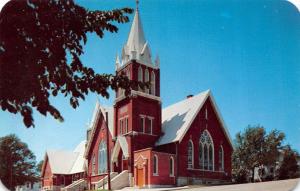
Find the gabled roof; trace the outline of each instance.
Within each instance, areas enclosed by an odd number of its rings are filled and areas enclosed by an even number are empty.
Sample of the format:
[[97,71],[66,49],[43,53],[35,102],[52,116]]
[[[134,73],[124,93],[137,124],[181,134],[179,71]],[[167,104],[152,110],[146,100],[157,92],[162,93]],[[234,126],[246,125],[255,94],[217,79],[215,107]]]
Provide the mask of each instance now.
[[229,134],[225,124],[218,109],[210,90],[207,90],[197,95],[174,104],[162,110],[162,132],[165,134],[157,141],[156,145],[162,145],[174,142],[181,141],[186,133],[199,112],[207,99],[210,98],[212,102],[212,105],[220,122],[226,136],[232,147],[233,146],[232,141]]
[[129,157],[128,144],[126,138],[122,135],[118,135],[116,141],[112,152],[111,159],[112,157],[112,162],[116,162],[118,159],[119,153],[121,149],[123,153],[123,154],[125,157]]
[[[89,139],[87,142],[87,144],[84,156],[87,158],[87,156],[92,145],[91,145],[93,140],[95,136],[96,130],[98,126],[98,122],[100,118],[101,114],[103,116],[105,121],[108,120],[108,125],[109,131],[113,139],[114,137],[114,108],[112,107],[105,107],[101,106],[99,102],[97,100],[95,107],[92,120],[90,124],[91,134]],[[108,119],[106,119],[106,112],[108,112]]]
[[78,153],[75,153],[71,151],[65,151],[59,150],[61,151],[47,151],[48,160],[50,165],[51,171],[54,174],[69,174],[78,156]]
[[77,173],[82,172],[86,169],[84,168],[85,166],[85,161],[86,159],[84,157],[86,142],[87,141],[83,141],[75,148],[74,152],[77,153],[78,153],[77,159],[76,159],[70,172],[70,174],[74,174]]
[[[85,149],[85,145],[86,141],[82,141],[76,148],[74,151],[65,151],[61,150],[53,151],[47,151],[45,157],[45,161],[48,159],[48,162],[50,166],[51,172],[54,174],[72,174],[82,172],[84,172],[84,164],[85,158],[84,160],[83,154]],[[45,167],[45,162],[44,163],[42,173],[42,175]]]

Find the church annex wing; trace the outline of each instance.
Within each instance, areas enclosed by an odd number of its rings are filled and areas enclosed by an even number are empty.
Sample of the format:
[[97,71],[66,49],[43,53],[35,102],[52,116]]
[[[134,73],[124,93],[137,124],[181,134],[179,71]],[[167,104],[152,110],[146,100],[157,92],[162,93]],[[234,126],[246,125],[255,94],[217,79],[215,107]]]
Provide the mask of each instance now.
[[157,147],[158,146],[171,143],[179,141],[180,143],[183,138],[193,122],[195,118],[208,98],[212,101],[212,104],[226,137],[233,149],[233,143],[227,128],[218,108],[210,90],[207,90],[199,94],[187,99],[183,100],[168,107],[163,109],[162,114],[162,130],[163,134],[160,138],[156,143]]

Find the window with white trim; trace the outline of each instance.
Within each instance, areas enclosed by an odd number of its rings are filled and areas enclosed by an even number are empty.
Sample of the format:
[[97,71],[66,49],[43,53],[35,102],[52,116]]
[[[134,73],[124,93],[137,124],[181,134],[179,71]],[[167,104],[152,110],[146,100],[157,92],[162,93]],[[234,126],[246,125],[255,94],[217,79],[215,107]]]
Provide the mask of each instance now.
[[153,118],[148,116],[146,118],[146,122],[145,133],[150,134],[152,134],[152,127],[153,121],[152,123]]
[[145,132],[145,116],[140,116],[140,132]]
[[153,134],[153,118],[150,118],[150,128],[149,126],[150,130],[150,134]]
[[123,134],[121,135],[128,133],[128,117],[124,117],[120,119],[119,120],[119,128],[120,134]]
[[[141,66],[139,66],[138,71],[138,80],[139,82],[143,82],[143,71]],[[139,86],[139,91],[143,91],[142,90]]]
[[209,170],[214,170],[214,149],[213,142],[211,136],[207,130],[206,130],[201,134],[199,142],[199,160],[200,158],[199,163],[200,169]]
[[151,83],[151,88],[150,92],[153,96],[154,95],[156,94],[155,89],[155,81],[156,79],[154,71],[152,71],[151,74],[151,80],[150,85]]
[[95,154],[92,158],[92,173],[91,171],[92,175],[94,175],[96,174],[96,159]]
[[128,117],[126,117],[125,120],[125,132],[128,133]]
[[224,151],[222,145],[221,145],[219,149],[219,157],[218,155],[219,159],[219,171],[224,171]]
[[187,153],[188,155],[187,160],[188,158],[187,163],[189,164],[187,164],[189,169],[192,169],[193,168],[193,164],[194,160],[193,162],[194,158],[193,160],[194,156],[194,148],[192,140],[189,140],[188,144]]
[[203,169],[204,158],[203,145],[200,140],[199,142],[199,165],[200,169]]
[[107,172],[107,148],[106,143],[105,141],[101,141],[99,145],[98,158],[98,174],[101,174]]
[[129,80],[130,78],[130,69],[129,67],[126,71],[126,75],[128,78]]
[[[145,82],[149,82],[149,71],[147,68],[145,71]],[[149,93],[149,87],[145,87],[145,92],[148,93]]]
[[170,173],[170,176],[174,176],[174,158],[172,157],[170,157],[169,165],[170,169],[169,168]]
[[154,155],[153,158],[153,175],[158,175],[158,159],[157,155]]

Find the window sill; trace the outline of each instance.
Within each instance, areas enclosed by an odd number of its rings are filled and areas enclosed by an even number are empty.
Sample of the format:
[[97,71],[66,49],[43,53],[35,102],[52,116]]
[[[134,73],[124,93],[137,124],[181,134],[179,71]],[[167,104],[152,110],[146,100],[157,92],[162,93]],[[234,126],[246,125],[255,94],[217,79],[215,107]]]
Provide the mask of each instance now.
[[159,174],[158,173],[154,173],[153,176],[159,176]]
[[172,175],[170,175],[168,176],[174,178],[176,176]]
[[[189,168],[186,169],[189,170],[195,170],[207,172],[221,172],[219,171],[211,170],[203,169]],[[222,172],[224,172],[223,170]]]

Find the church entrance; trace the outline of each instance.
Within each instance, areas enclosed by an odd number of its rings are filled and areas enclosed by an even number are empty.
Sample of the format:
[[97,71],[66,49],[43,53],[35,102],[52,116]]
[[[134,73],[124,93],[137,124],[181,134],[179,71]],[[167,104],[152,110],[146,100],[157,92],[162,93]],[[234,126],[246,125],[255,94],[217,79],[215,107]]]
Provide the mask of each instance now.
[[127,170],[128,170],[128,158],[124,157],[124,154],[122,157],[122,162],[121,160],[122,165],[121,163],[122,169],[122,171]]
[[144,187],[144,183],[145,185],[144,180],[144,171],[142,167],[141,169],[137,169],[137,186],[140,188]]

